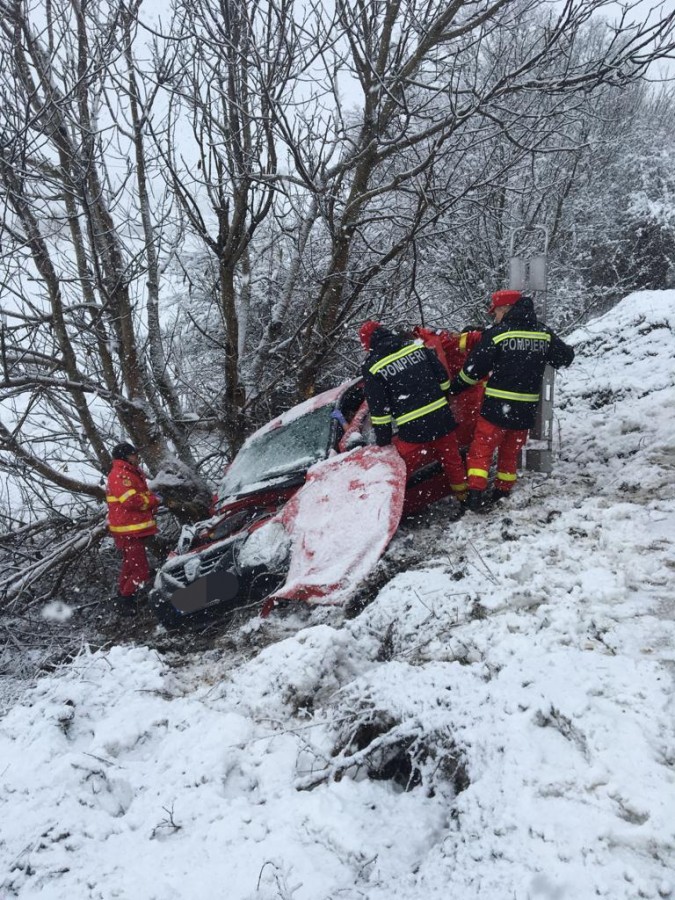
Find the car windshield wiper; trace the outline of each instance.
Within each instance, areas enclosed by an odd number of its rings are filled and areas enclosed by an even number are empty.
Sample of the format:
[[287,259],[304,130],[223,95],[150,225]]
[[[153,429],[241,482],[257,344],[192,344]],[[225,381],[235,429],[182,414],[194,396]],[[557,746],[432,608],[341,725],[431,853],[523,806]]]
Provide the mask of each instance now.
[[240,485],[228,493],[219,498],[219,505],[227,499],[239,497],[267,488],[273,483],[274,486],[283,487],[292,485],[304,482],[309,465],[307,468],[289,470],[267,475],[254,482]]

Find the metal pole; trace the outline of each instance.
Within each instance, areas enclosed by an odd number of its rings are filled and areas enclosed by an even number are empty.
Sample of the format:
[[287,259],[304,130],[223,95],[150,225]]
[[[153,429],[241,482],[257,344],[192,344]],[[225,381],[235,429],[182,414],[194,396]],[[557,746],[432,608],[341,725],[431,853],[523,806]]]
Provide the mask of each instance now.
[[[517,290],[536,291],[540,294],[542,319],[546,322],[547,310],[547,267],[548,229],[544,226],[534,226],[530,228],[523,227],[512,230],[510,252],[510,287]],[[554,385],[554,370],[548,365],[545,370],[541,388],[541,394],[535,422],[528,439],[524,452],[525,467],[529,470],[550,474],[553,468],[552,461]],[[542,230],[544,237],[544,251],[543,256],[524,258],[515,256],[515,238],[519,231]]]

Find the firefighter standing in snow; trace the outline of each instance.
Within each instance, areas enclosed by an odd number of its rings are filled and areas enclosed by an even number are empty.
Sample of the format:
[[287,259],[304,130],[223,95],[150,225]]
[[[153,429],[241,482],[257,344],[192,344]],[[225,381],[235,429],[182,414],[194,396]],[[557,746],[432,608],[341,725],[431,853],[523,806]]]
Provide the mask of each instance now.
[[162,499],[150,491],[140,465],[138,453],[133,444],[121,443],[112,450],[113,464],[107,480],[108,526],[116,546],[122,553],[123,561],[118,583],[119,593],[116,604],[118,611],[124,615],[133,615],[136,610],[136,596],[140,587],[150,579],[150,570],[144,540],[158,532],[154,514]]
[[[447,373],[435,353],[420,342],[407,342],[376,322],[370,321],[361,326],[359,334],[362,345],[369,352],[362,369],[366,396],[378,446],[393,443],[405,462],[409,474],[428,458],[440,461],[453,493],[461,500],[466,494],[466,475],[459,452],[455,432],[457,425],[448,404],[447,392],[450,383]],[[393,424],[397,427],[397,435],[393,435]]]
[[486,331],[451,384],[450,393],[456,394],[471,387],[489,375],[478,421],[467,459],[469,508],[479,509],[483,507],[489,471],[494,451],[498,452],[497,471],[492,500],[502,499],[513,487],[517,478],[517,457],[535,420],[545,366],[549,364],[556,368],[570,365],[574,357],[574,350],[562,341],[553,331],[537,321],[532,300],[518,291],[502,290],[493,294],[489,313],[494,316],[496,324]]

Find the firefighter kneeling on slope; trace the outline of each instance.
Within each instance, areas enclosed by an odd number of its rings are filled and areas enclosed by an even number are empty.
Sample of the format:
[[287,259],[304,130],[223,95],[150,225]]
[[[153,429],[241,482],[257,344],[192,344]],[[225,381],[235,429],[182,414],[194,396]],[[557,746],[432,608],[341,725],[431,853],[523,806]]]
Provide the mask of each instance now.
[[[368,321],[361,326],[359,333],[362,346],[368,353],[362,369],[365,391],[377,442],[381,446],[393,443],[406,464],[408,476],[426,460],[439,460],[454,496],[461,501],[466,497],[466,473],[460,456],[455,433],[457,426],[448,402],[449,376],[435,353],[418,341],[410,342],[394,334],[378,322]],[[397,426],[397,435],[393,435],[393,424]]]
[[500,290],[493,294],[489,314],[495,317],[495,325],[485,331],[479,343],[474,347],[461,370],[451,383],[450,393],[454,395],[473,386],[488,375],[479,418],[467,457],[467,469],[469,493],[467,506],[475,511],[485,510],[489,503],[486,493],[489,471],[495,449],[497,453],[497,470],[494,488],[489,500],[495,502],[506,497],[516,483],[518,455],[535,420],[545,368],[547,364],[557,368],[570,365],[574,357],[574,349],[566,344],[549,328],[537,320],[532,299],[515,290]]
[[112,449],[113,460],[107,483],[108,527],[116,546],[122,553],[123,561],[118,583],[119,592],[114,604],[118,613],[123,616],[131,616],[136,613],[138,596],[141,587],[149,581],[151,575],[145,545],[147,537],[157,534],[158,528],[154,515],[161,502],[161,497],[150,491],[140,465],[140,460],[137,449],[129,443],[120,443]]

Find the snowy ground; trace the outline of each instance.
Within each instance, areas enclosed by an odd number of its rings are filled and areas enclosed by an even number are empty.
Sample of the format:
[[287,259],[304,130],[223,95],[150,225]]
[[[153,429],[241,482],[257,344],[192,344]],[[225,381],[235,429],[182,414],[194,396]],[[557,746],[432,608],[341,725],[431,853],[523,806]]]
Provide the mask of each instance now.
[[422,560],[390,582],[360,616],[345,622],[335,610],[251,624],[241,630],[239,654],[215,648],[178,666],[147,647],[118,647],[81,657],[35,687],[0,722],[0,897],[38,898],[292,900],[508,900],[675,897],[675,640],[675,292],[636,294],[572,337],[579,358],[558,381],[559,457],[553,478],[527,473],[507,508],[449,524],[438,509],[417,529],[402,527],[387,556]]

